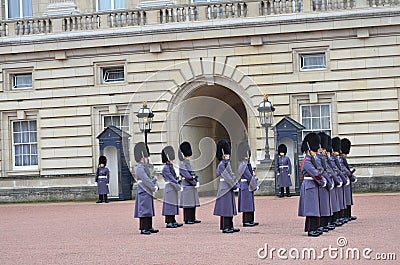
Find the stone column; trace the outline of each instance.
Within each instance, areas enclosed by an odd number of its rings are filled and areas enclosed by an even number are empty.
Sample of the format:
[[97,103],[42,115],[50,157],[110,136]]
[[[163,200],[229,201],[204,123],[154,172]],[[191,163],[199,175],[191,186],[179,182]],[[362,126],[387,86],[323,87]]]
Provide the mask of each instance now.
[[302,3],[303,7],[302,5],[302,13],[308,13],[312,11],[312,7],[311,2],[313,0],[303,0]]
[[249,2],[247,3],[248,17],[255,17],[260,16],[260,1],[256,1],[258,2]]

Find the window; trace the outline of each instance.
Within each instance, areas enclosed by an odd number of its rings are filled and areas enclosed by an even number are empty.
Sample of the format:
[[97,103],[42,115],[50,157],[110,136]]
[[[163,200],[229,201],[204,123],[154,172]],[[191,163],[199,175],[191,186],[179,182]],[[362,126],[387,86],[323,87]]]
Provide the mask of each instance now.
[[18,18],[31,17],[33,16],[32,11],[32,0],[6,0],[6,17],[10,19],[13,18]]
[[122,66],[120,67],[108,67],[102,68],[102,82],[105,83],[119,82],[123,82],[125,78],[124,77],[124,67]]
[[325,53],[317,53],[313,54],[300,54],[300,69],[301,71],[314,70],[326,69],[326,57]]
[[23,73],[19,74],[11,74],[11,88],[12,90],[23,89],[32,88],[32,74],[30,73]]
[[301,111],[301,118],[302,124],[307,128],[303,132],[303,136],[312,131],[325,131],[329,135],[331,135],[331,117],[330,113],[331,113],[329,104],[323,104],[319,105],[300,105]]
[[24,167],[25,168],[32,167],[37,168],[38,162],[37,134],[37,124],[35,120],[27,120],[23,121],[12,121],[12,131],[13,153],[13,164],[14,168]]
[[122,130],[122,131],[129,132],[129,122],[128,115],[104,115],[103,118],[103,124],[104,129],[111,125],[116,127]]
[[108,10],[123,9],[125,8],[125,0],[98,0],[97,3],[98,7],[98,11]]

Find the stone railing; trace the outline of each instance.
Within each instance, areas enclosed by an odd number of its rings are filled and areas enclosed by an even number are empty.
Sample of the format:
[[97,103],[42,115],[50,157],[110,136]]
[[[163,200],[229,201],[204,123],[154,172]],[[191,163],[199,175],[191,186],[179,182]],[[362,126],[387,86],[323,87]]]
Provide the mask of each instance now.
[[368,1],[368,5],[371,7],[388,6],[399,6],[400,2],[399,0],[366,0]]
[[356,2],[355,0],[313,0],[312,3],[312,10],[315,11],[319,11],[338,10],[344,10],[351,9],[355,8]]
[[[33,35],[68,32],[74,32],[117,28],[133,26],[153,25],[171,23],[218,20],[237,18],[254,17],[285,14],[327,12],[327,11],[385,7],[392,6],[399,7],[399,0],[249,0],[243,1],[234,0],[232,1],[223,1],[208,3],[200,3],[184,5],[176,5],[125,10],[117,10],[104,12],[84,13],[65,15],[39,17],[14,20],[6,20],[0,21],[0,37],[7,37]],[[60,0],[54,0],[53,3],[60,2]]]

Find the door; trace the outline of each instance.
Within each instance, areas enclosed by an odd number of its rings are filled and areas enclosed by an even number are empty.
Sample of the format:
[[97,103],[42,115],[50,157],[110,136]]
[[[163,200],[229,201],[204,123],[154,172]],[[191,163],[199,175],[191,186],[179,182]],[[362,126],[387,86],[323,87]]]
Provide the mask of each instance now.
[[104,150],[104,156],[106,156],[107,160],[107,167],[109,168],[110,172],[109,190],[110,192],[109,196],[112,197],[119,197],[119,176],[118,171],[119,173],[118,164],[118,152],[116,147],[112,146],[107,146]]

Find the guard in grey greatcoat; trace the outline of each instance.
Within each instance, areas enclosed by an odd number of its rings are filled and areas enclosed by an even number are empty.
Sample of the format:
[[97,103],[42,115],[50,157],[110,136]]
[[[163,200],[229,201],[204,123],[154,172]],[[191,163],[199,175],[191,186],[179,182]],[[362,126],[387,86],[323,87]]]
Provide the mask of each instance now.
[[328,170],[325,158],[327,142],[327,136],[324,132],[320,132],[318,135],[320,138],[320,147],[317,154],[315,159],[318,165],[318,169],[323,177],[328,181],[326,187],[319,187],[319,194],[320,212],[321,216],[319,220],[319,226],[318,230],[321,232],[327,232],[334,229],[334,225],[330,224],[329,223],[333,214],[331,197],[330,192],[334,193],[333,188],[334,190],[334,181],[332,175]]
[[284,188],[286,188],[286,195],[287,197],[291,197],[290,192],[290,188],[288,187],[292,186],[291,177],[292,170],[290,158],[286,156],[287,150],[287,149],[286,145],[282,144],[281,143],[278,147],[278,157],[276,161],[275,162],[275,174],[277,175],[278,181],[278,185],[280,188],[280,193],[277,197],[284,197]]
[[220,228],[223,233],[231,233],[238,232],[241,230],[233,227],[233,216],[237,214],[234,190],[238,190],[239,186],[232,170],[230,163],[231,148],[227,141],[223,139],[217,142],[216,158],[220,161],[216,170],[216,174],[219,179],[219,183],[216,201],[213,214],[220,217]]
[[348,221],[355,220],[357,219],[357,217],[351,215],[351,208],[353,204],[352,187],[352,183],[356,183],[358,178],[354,175],[355,169],[351,170],[347,161],[347,156],[350,152],[351,144],[350,140],[346,138],[345,138],[341,140],[341,151],[342,153],[340,159],[339,159],[344,173],[350,180],[350,184],[348,185],[348,189],[344,190],[349,194],[347,195],[350,199],[350,200],[347,205],[347,209],[345,211],[345,217],[346,217]]
[[109,175],[110,171],[109,170],[106,166],[107,162],[107,158],[104,156],[100,156],[99,159],[99,165],[96,172],[95,177],[95,181],[97,184],[97,190],[99,197],[98,201],[95,202],[98,203],[102,203],[104,198],[104,203],[108,203],[107,193],[108,195],[109,193]]
[[199,197],[197,188],[199,187],[200,183],[198,177],[194,171],[190,162],[190,158],[192,155],[192,151],[191,146],[189,142],[182,142],[178,152],[178,156],[180,160],[179,172],[182,179],[182,183],[181,184],[182,188],[180,206],[183,210],[184,220],[185,224],[191,224],[200,223],[201,221],[196,219],[196,207],[199,207],[200,205]]
[[337,138],[333,138],[335,139],[331,139],[331,146],[327,148],[329,149],[326,151],[330,151],[329,159],[330,165],[333,170],[333,171],[336,176],[338,182],[339,180],[339,184],[337,184],[334,190],[336,191],[338,205],[339,211],[335,212],[333,217],[335,226],[340,226],[344,224],[343,220],[341,216],[342,212],[346,207],[345,208],[344,197],[344,193],[343,186],[345,182],[343,182],[343,176],[342,171],[338,168],[338,164],[340,166],[334,154],[336,149],[336,153],[340,148],[340,140]]
[[301,171],[303,178],[303,180],[300,192],[300,196],[298,212],[298,216],[306,217],[305,226],[305,231],[308,232],[308,236],[316,237],[321,234],[318,230],[318,219],[320,216],[320,210],[318,192],[320,186],[325,187],[327,182],[321,175],[315,160],[316,154],[319,148],[320,140],[318,135],[314,133],[310,133],[304,138],[302,148],[308,151],[301,165]]
[[238,197],[238,211],[243,213],[242,216],[242,222],[244,227],[252,227],[258,225],[259,223],[254,221],[255,204],[254,203],[254,191],[258,190],[258,185],[257,180],[250,171],[251,165],[249,161],[250,157],[250,148],[247,141],[244,141],[239,144],[237,152],[237,157],[240,163],[238,169],[238,173],[240,177],[240,187]]
[[334,226],[334,227],[343,225],[339,222],[337,222],[337,218],[339,217],[340,209],[341,211],[340,207],[336,189],[341,188],[341,187],[343,183],[342,181],[335,171],[334,167],[330,158],[332,151],[332,141],[330,136],[326,134],[325,133],[326,141],[326,145],[325,149],[322,147],[324,155],[323,157],[326,165],[328,169],[326,169],[334,184],[334,188],[330,191],[330,197],[333,214],[329,220],[328,225]]
[[179,215],[178,192],[181,190],[180,181],[177,176],[174,167],[175,152],[172,146],[166,146],[162,151],[161,155],[162,157],[162,162],[165,164],[162,171],[162,175],[165,181],[165,186],[163,199],[163,203],[162,214],[165,218],[166,228],[174,228],[182,226],[182,224],[178,223],[175,218],[175,215]]
[[332,140],[333,155],[332,156],[333,161],[336,166],[338,170],[337,171],[338,177],[339,175],[342,180],[343,184],[342,189],[342,195],[343,199],[342,204],[339,221],[343,223],[347,223],[348,221],[346,217],[345,219],[345,212],[349,203],[351,203],[351,198],[350,200],[349,193],[345,191],[349,188],[350,182],[349,178],[345,175],[342,167],[340,163],[341,141],[339,137],[333,137]]
[[135,159],[138,164],[135,170],[135,176],[137,180],[137,189],[135,205],[134,217],[140,219],[139,228],[142,234],[148,235],[152,233],[156,233],[160,230],[152,228],[152,217],[155,216],[154,209],[154,202],[153,193],[159,189],[157,184],[157,180],[151,175],[150,170],[148,166],[148,158],[149,156],[147,147],[144,142],[140,142],[135,145],[134,149],[134,153]]

